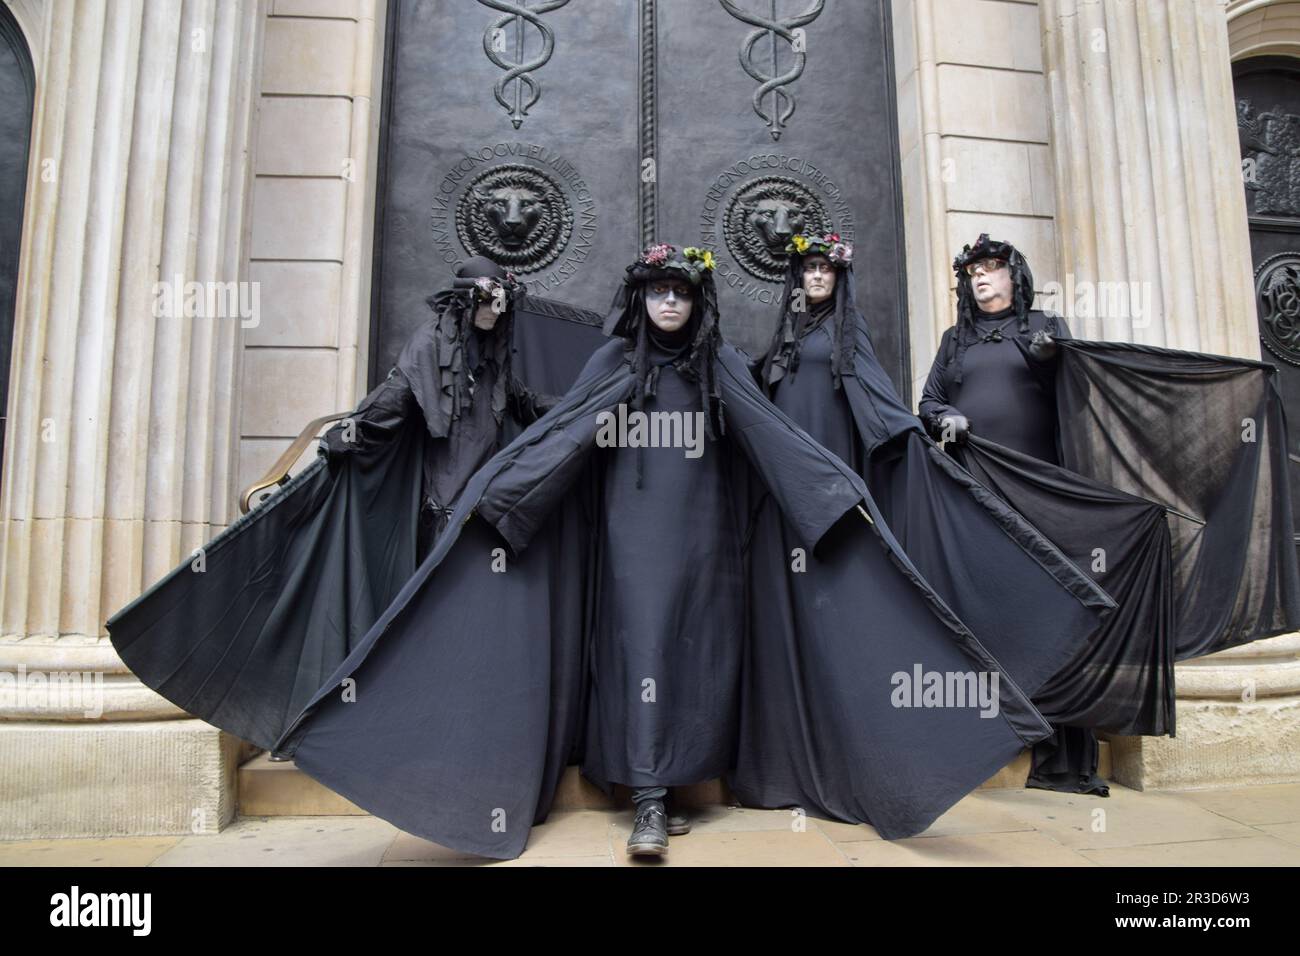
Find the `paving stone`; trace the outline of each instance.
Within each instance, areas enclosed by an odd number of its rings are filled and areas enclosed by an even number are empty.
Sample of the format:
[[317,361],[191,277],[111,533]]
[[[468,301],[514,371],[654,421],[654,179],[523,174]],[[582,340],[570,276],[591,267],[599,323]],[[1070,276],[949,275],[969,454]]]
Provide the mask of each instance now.
[[1252,825],[1300,822],[1300,784],[1277,784],[1235,788],[1228,790],[1197,790],[1166,792],[1166,795],[1174,795],[1220,815],[1244,824]]
[[147,866],[180,841],[182,837],[137,837],[132,838],[76,839],[56,839],[0,842],[0,866],[77,866]]
[[1103,866],[1198,866],[1221,867],[1226,866],[1267,867],[1300,866],[1300,846],[1269,836],[1260,835],[1242,838],[1186,841],[1174,843],[1104,849],[1080,850],[1079,854]]
[[854,866],[1087,866],[1094,865],[1080,854],[1064,846],[1042,833],[1025,831],[1019,832],[972,834],[955,836],[917,837],[894,841],[872,841],[838,844],[839,848]]
[[1300,785],[1284,784],[1220,790],[1141,792],[1113,784],[1110,799],[1037,790],[980,790],[967,796],[920,836],[898,841],[883,841],[872,827],[806,817],[797,829],[790,809],[765,810],[716,804],[691,809],[692,833],[672,838],[666,861],[630,859],[624,850],[632,821],[632,808],[555,810],[546,823],[532,829],[525,853],[517,860],[499,861],[452,850],[401,831],[372,816],[245,817],[213,836],[0,841],[0,865],[23,866],[157,865],[162,866],[299,865],[414,866],[791,866],[963,866],[1195,865],[1300,866]]
[[1257,825],[1257,829],[1271,836],[1300,846],[1300,823],[1285,823],[1277,824]]
[[693,832],[686,835],[669,837],[669,851],[666,859],[628,857],[625,849],[630,830],[630,821],[616,823],[610,830],[611,853],[617,866],[848,866],[848,861],[832,842],[816,828],[810,826],[806,831],[768,830]]
[[377,866],[399,832],[392,824],[374,817],[283,817],[279,818],[242,818],[218,834],[183,838],[178,844],[160,856],[152,865],[161,866]]
[[1074,849],[1090,849],[1252,836],[1257,834],[1251,828],[1204,809],[1179,794],[1139,792],[1112,784],[1109,798],[1041,790],[991,792],[983,795],[1037,830]]

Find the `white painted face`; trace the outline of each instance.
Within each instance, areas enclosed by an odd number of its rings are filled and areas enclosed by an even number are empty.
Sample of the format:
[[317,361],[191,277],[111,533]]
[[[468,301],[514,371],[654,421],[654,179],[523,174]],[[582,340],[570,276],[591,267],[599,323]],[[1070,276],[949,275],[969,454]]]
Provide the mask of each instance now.
[[673,332],[683,327],[690,319],[695,294],[693,286],[687,280],[672,278],[655,280],[647,283],[644,290],[644,296],[648,316],[657,328],[666,332]]
[[835,267],[825,255],[815,254],[804,257],[802,283],[808,300],[813,304],[818,304],[830,298],[833,294],[837,278]]
[[479,304],[476,309],[474,316],[474,324],[476,328],[486,331],[493,330],[500,314],[495,311],[493,299],[489,299]]
[[990,258],[971,263],[966,272],[970,275],[974,298],[981,309],[986,312],[997,312],[1010,306],[1012,302],[1012,283],[1010,270],[1005,260]]

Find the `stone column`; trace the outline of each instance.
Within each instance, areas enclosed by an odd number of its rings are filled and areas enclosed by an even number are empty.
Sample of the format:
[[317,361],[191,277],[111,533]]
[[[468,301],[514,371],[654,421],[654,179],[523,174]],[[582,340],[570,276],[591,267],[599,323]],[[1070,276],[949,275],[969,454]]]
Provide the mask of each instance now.
[[[1256,359],[1260,357],[1248,228],[1240,164],[1224,2],[1220,0],[1040,0],[1044,63],[1050,88],[1061,296],[1048,305],[1067,315],[1075,336],[1137,342]],[[1131,787],[1194,786],[1300,779],[1300,635],[1286,635],[1176,666],[1178,738],[1111,738],[1115,778]]]
[[20,268],[8,434],[0,499],[0,815],[0,837],[215,831],[232,814],[238,741],[184,714],[138,683],[111,649],[103,621],[220,530],[236,514],[235,462],[242,327],[257,320],[239,308],[257,300],[231,284],[247,278],[247,210],[264,0],[121,0],[112,4],[45,0],[40,28],[42,38]]
[[[1042,0],[1043,52],[1051,99],[1052,140],[1057,198],[1058,274],[1066,291],[1101,283],[1136,283],[1150,309],[1099,308],[1089,315],[1086,300],[1070,322],[1078,335],[1254,358],[1259,354],[1248,228],[1241,175],[1224,6],[1220,0]],[[1061,312],[1068,314],[1081,297],[1063,295]]]

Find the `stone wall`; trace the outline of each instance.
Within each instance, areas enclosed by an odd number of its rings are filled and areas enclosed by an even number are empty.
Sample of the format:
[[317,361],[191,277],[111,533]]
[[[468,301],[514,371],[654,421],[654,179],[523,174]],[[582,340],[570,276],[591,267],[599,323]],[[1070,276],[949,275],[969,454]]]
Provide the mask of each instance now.
[[[246,333],[241,391],[240,487],[259,478],[311,418],[352,409],[365,390],[370,315],[370,271],[381,89],[385,3],[368,0],[273,0],[266,21],[254,186],[250,278],[260,283],[263,315],[260,324]],[[316,455],[314,443],[304,453],[302,462]]]
[[1042,60],[1038,4],[1005,0],[893,0],[894,35],[909,298],[914,401],[918,400],[943,331],[954,322],[956,282],[950,263],[957,252],[984,230],[1019,247],[1030,262],[1038,289],[1056,276],[1055,194],[1049,138],[1051,130],[1048,91]]

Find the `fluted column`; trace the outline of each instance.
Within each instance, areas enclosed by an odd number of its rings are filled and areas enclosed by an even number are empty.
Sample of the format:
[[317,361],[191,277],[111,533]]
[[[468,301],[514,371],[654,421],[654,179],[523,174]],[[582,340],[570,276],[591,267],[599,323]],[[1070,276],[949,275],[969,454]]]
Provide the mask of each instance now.
[[[1248,226],[1238,144],[1225,7],[1223,0],[1042,0],[1043,49],[1052,102],[1052,142],[1056,179],[1062,310],[1069,314],[1072,290],[1115,290],[1121,282],[1140,292],[1144,311],[1104,308],[1070,318],[1076,336],[1130,341],[1258,359],[1260,355]],[[1112,738],[1112,754],[1117,780],[1137,786],[1197,786],[1300,779],[1300,635],[1290,634],[1179,664],[1176,668],[1178,738]]]
[[1086,299],[1063,294],[1064,311],[1081,300],[1082,310],[1108,314],[1073,316],[1075,335],[1129,341],[1254,358],[1259,356],[1249,239],[1238,149],[1225,14],[1223,0],[1042,0],[1043,51],[1052,104],[1052,141],[1056,178],[1059,267],[1064,293],[1101,283],[1135,283],[1149,309],[1140,317],[1123,308],[1089,309]]
[[[241,324],[257,321],[238,307],[258,300],[232,284],[244,280],[253,123],[265,0],[115,0],[111,3],[46,0],[43,14],[9,399],[9,424],[0,497],[0,673],[58,670],[104,681],[97,708],[81,698],[0,695],[0,761],[39,775],[40,748],[78,747],[69,732],[89,721],[183,717],[182,713],[132,679],[107,640],[103,621],[232,520],[236,506],[235,476]],[[94,822],[94,807],[62,805],[63,795],[48,792],[41,814],[71,822],[57,832],[113,832],[114,820]],[[140,769],[142,783],[176,756],[158,744],[122,754]],[[20,830],[10,811],[30,796],[13,775],[0,789],[0,815]],[[124,831],[166,832],[172,823],[123,824]],[[93,777],[95,761],[87,761],[78,771]]]
[[0,600],[0,635],[9,638],[99,639],[108,616],[230,520],[235,504],[233,460],[241,317],[155,317],[156,282],[233,282],[242,279],[256,42],[261,20],[255,0],[100,4],[58,0],[46,11],[47,60],[39,80],[24,240],[0,523],[4,577]]

